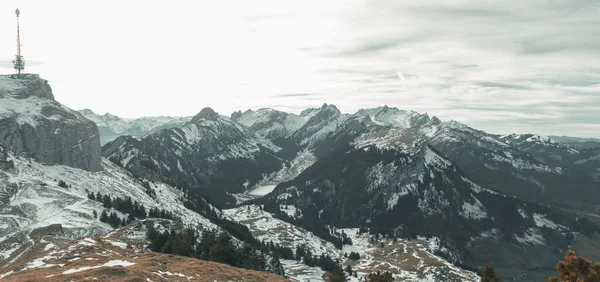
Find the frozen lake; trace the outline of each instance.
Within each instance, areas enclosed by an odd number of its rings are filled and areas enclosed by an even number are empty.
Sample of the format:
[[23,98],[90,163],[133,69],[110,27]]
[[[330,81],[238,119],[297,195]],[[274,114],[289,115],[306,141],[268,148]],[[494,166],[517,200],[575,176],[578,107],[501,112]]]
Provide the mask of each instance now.
[[253,190],[249,192],[250,195],[259,196],[263,196],[273,191],[276,186],[277,185],[267,185],[263,186],[260,186]]

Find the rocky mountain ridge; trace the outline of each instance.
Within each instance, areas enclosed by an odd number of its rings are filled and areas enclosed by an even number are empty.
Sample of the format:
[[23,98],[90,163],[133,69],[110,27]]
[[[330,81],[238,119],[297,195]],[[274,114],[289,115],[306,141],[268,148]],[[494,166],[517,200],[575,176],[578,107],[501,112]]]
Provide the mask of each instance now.
[[190,117],[173,117],[167,116],[145,117],[131,119],[118,117],[109,113],[102,115],[95,113],[89,109],[78,110],[84,117],[95,122],[97,125],[100,132],[101,142],[103,145],[115,139],[120,136],[124,136],[129,135],[135,137],[140,137],[162,130],[160,129],[181,127],[192,118]]
[[63,164],[91,171],[101,170],[100,139],[98,129],[95,123],[85,118],[79,113],[68,108],[55,101],[51,88],[47,82],[36,75],[26,74],[27,75],[0,76],[0,142],[17,154],[25,154],[47,164]]

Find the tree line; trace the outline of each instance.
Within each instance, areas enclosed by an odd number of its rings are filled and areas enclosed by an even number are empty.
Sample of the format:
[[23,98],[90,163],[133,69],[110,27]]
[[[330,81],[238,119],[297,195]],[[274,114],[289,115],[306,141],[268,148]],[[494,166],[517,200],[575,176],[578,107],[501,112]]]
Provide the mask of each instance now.
[[[219,232],[212,230],[204,230],[200,236],[195,230],[189,228],[178,232],[174,229],[162,232],[158,231],[153,225],[153,223],[147,223],[147,237],[150,242],[148,247],[151,251],[190,257],[227,264],[235,267],[263,271],[269,271],[283,275],[283,269],[279,261],[278,252],[275,250],[283,247],[272,245],[263,245],[258,248],[250,243],[245,243],[240,247],[236,246],[231,235],[226,232]],[[269,260],[264,254],[271,253],[271,257]]]
[[[145,206],[137,201],[133,201],[130,197],[124,198],[112,197],[107,194],[88,192],[88,199],[101,202],[105,210],[103,210],[99,218],[100,221],[107,223],[114,228],[117,228],[131,223],[137,219],[154,218],[160,218],[181,221],[173,213],[167,210],[156,208],[146,209]],[[127,218],[123,218],[121,219],[115,211],[109,212],[106,210],[110,210],[113,209],[127,215]],[[93,211],[94,218],[98,218],[97,212]]]

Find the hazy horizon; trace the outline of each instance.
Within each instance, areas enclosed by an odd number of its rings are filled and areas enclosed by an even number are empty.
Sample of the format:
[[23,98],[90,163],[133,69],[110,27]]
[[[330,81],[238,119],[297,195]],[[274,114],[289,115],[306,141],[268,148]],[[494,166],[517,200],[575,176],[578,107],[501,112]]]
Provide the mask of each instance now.
[[425,3],[402,1],[311,1],[293,2],[271,1],[200,3],[173,0],[167,4],[138,1],[79,2],[75,1],[5,0],[0,3],[0,37],[4,38],[0,47],[0,73],[13,73],[11,61],[16,51],[14,9],[21,9],[21,36],[27,73],[37,73],[50,82],[57,100],[73,109],[90,109],[99,114],[108,113],[127,118],[146,116],[193,116],[206,106],[226,116],[237,110],[268,108],[297,113],[306,108],[319,107],[324,103],[334,104],[344,113],[386,105],[436,116],[443,120],[456,120],[475,128],[495,133],[531,133],[600,138],[600,32],[600,2],[586,0],[478,1],[429,1]]

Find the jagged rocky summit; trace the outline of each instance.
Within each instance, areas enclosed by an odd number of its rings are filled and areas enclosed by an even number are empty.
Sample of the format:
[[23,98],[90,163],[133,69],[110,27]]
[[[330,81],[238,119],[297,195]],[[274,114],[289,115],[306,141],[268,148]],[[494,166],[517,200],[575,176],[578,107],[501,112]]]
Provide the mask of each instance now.
[[101,169],[101,149],[99,132],[95,123],[85,118],[79,113],[66,107],[55,100],[50,86],[47,81],[34,74],[27,74],[23,75],[0,75],[0,144],[4,144],[7,148],[17,154],[23,154],[49,165],[60,164],[91,171],[97,171]]

